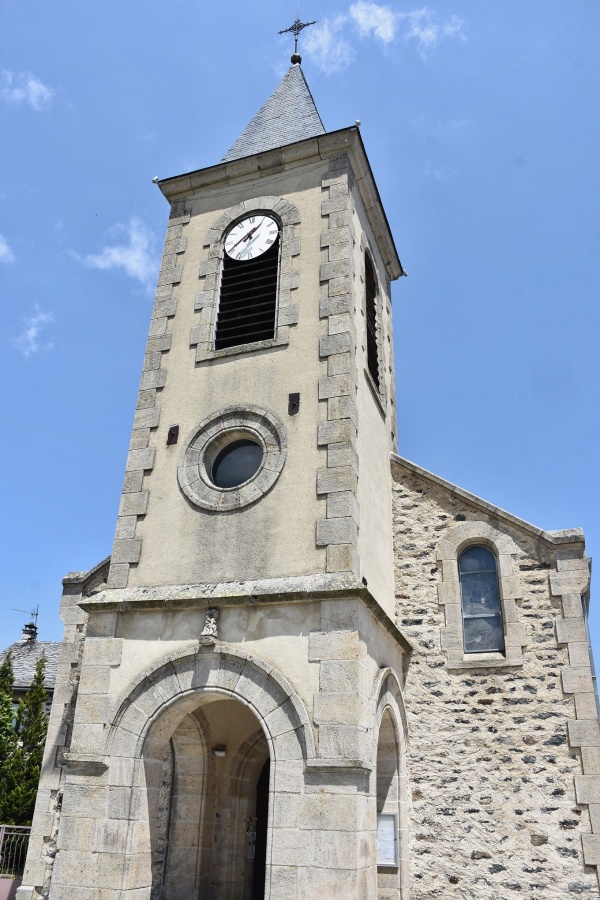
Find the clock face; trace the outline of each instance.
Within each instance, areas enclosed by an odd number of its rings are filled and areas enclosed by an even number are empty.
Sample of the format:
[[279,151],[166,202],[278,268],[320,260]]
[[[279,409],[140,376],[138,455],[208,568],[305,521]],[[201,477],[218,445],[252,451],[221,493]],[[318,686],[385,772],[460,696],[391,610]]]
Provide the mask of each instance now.
[[225,240],[225,250],[229,257],[235,260],[242,261],[251,260],[266,252],[277,239],[279,232],[279,226],[275,219],[267,215],[258,214],[249,216],[236,224],[229,232]]

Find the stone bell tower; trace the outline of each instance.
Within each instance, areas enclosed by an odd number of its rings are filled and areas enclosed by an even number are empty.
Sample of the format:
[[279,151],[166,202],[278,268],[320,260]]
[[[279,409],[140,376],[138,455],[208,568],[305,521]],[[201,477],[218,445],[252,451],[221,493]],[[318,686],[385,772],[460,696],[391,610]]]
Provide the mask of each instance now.
[[171,209],[140,387],[111,561],[65,580],[62,688],[52,714],[49,743],[22,899],[49,885],[51,898],[212,898],[222,900],[399,896],[406,879],[403,682],[411,646],[395,627],[390,455],[396,445],[390,282],[403,272],[357,126],[326,133],[296,56],[296,61],[226,156],[214,166],[158,182]]
[[[390,284],[402,271],[357,127],[326,134],[299,64],[295,65],[219,165],[159,182],[171,212],[142,378],[108,586],[117,589],[179,584],[248,582],[259,579],[343,575],[365,580],[373,597],[389,615],[393,609],[393,587],[389,455],[395,444]],[[242,484],[222,489],[211,479],[212,456],[232,440],[250,439],[252,432],[265,452],[258,472]],[[262,248],[254,224],[262,221],[273,243]]]

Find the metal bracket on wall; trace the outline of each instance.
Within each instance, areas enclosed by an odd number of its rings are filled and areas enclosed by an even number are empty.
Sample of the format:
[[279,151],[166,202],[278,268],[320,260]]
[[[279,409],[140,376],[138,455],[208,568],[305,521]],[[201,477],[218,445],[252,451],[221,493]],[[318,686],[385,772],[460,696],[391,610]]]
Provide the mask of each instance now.
[[300,403],[300,393],[289,393],[288,411],[288,415],[292,416],[296,415],[299,411]]

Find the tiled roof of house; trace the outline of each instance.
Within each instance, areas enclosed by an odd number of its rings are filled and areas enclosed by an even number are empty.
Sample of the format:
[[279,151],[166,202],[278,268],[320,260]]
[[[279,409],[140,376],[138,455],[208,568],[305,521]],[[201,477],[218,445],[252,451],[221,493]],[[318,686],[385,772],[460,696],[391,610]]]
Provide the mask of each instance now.
[[300,65],[295,63],[288,71],[272,94],[221,161],[227,162],[309,138],[324,134],[325,130]]
[[32,640],[22,640],[14,643],[8,648],[0,653],[0,663],[10,650],[11,656],[11,661],[15,679],[14,686],[15,690],[25,690],[29,688],[34,678],[36,664],[43,654],[46,658],[45,679],[44,683],[47,690],[54,690],[56,679],[61,643],[57,642]]

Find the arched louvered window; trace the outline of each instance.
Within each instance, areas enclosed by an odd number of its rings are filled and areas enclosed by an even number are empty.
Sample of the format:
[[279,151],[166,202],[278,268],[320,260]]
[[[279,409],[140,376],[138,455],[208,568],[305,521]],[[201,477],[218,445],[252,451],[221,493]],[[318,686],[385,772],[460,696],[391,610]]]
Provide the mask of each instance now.
[[219,350],[244,344],[273,339],[275,334],[280,251],[280,223],[273,215],[261,212],[249,215],[234,224],[225,235],[214,349]]
[[380,384],[377,315],[377,280],[373,263],[369,254],[365,251],[365,277],[366,311],[367,345],[367,368],[374,382],[379,390]]
[[498,651],[504,653],[504,640],[502,611],[496,559],[493,553],[484,546],[470,546],[461,555],[459,561],[459,574],[461,593],[464,645],[464,653],[474,653]]

